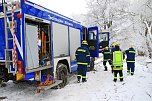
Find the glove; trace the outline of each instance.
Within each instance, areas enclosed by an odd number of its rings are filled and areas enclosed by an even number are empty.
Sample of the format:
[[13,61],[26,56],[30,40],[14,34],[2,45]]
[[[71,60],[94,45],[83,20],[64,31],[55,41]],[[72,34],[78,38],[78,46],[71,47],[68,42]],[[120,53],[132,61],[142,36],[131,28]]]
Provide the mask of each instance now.
[[89,68],[90,66],[90,64],[86,66]]

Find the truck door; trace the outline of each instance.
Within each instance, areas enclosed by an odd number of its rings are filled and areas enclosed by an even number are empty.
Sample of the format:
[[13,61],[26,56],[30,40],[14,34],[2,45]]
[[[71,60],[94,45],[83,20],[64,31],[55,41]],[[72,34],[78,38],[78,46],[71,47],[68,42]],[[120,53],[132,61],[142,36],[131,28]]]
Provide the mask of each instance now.
[[3,12],[3,5],[5,2],[5,0],[1,0],[0,3],[0,12]]
[[104,47],[109,46],[109,32],[102,32],[100,33],[99,34],[99,49],[106,48]]
[[99,55],[99,47],[98,38],[99,40],[98,36],[99,38],[98,33],[98,27],[96,26],[97,27],[92,27],[88,28],[87,39],[88,44],[88,48],[90,52],[90,56],[93,57],[98,57]]

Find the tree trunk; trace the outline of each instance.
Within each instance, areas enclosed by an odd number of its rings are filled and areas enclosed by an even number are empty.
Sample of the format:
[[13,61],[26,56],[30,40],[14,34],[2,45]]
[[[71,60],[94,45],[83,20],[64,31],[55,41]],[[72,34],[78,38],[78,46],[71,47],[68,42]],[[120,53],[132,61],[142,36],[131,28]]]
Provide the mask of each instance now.
[[152,33],[151,28],[152,30],[152,24],[150,22],[149,25],[147,21],[144,22],[146,26],[145,36],[146,38],[147,49],[148,47],[149,58],[152,58]]

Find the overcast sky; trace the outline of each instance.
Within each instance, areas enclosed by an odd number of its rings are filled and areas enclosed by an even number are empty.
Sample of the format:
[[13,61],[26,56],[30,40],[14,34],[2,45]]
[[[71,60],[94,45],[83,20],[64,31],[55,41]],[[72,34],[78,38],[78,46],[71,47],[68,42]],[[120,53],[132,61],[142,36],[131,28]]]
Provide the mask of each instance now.
[[38,4],[50,9],[66,16],[71,17],[71,15],[76,14],[85,14],[87,12],[86,8],[86,4],[85,0],[28,0]]

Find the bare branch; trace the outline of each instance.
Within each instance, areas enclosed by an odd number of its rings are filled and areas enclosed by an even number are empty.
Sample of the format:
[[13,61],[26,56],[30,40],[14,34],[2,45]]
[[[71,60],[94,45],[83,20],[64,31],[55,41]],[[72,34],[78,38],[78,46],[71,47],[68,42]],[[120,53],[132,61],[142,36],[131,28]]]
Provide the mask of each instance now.
[[146,6],[150,9],[152,10],[152,7],[151,6],[147,4]]

